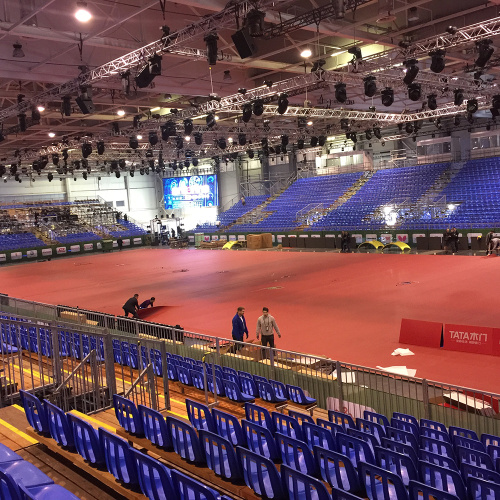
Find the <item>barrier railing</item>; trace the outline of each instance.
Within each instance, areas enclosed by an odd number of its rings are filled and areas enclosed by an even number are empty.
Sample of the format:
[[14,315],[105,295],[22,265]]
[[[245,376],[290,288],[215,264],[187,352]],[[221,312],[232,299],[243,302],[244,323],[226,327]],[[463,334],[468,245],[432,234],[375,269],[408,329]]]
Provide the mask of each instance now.
[[[208,389],[209,385],[215,388],[215,365],[224,366],[284,383],[299,386],[316,400],[320,410],[334,409],[362,418],[364,410],[372,410],[390,417],[394,411],[468,428],[480,433],[500,434],[499,394],[399,374],[307,354],[267,347],[248,342],[239,342],[145,322],[115,318],[135,327],[133,332],[124,332],[93,325],[76,324],[55,318],[50,321],[4,313],[0,319],[1,343],[0,404],[10,404],[16,401],[19,389],[30,390],[43,397],[55,400],[65,409],[75,408],[89,413],[111,407],[113,393],[126,394],[137,403],[164,409],[170,409],[167,353],[204,361],[205,390],[199,393],[209,406],[217,405],[221,397]],[[16,300],[25,307],[25,301]]]

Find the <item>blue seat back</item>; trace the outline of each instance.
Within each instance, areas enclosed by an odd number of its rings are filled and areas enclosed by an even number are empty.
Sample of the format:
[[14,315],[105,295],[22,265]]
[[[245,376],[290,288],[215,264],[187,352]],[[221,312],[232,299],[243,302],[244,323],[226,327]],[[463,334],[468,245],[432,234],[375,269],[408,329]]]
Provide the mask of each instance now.
[[215,375],[215,388],[214,385],[214,376],[211,374],[207,374],[207,387],[209,392],[215,393],[215,391],[217,391],[217,395],[224,396],[225,396],[225,392],[224,387],[222,375]]
[[279,460],[280,454],[277,449],[275,440],[270,430],[254,422],[243,419],[241,422],[244,435],[245,435],[248,448],[257,453],[259,453],[263,456],[272,460]]
[[14,462],[19,460],[23,460],[23,458],[18,454],[13,451],[8,447],[0,442],[0,464],[6,464],[4,463]]
[[223,371],[223,380],[228,380],[233,382],[234,383],[241,389],[240,380],[239,376],[236,374],[228,372]]
[[451,443],[440,441],[430,438],[424,436],[420,436],[420,445],[421,449],[452,458],[454,459],[455,455]]
[[246,446],[246,439],[241,426],[239,419],[233,415],[230,414],[216,408],[213,408],[212,413],[215,426],[215,432],[231,442],[235,446]]
[[259,397],[259,392],[257,386],[253,378],[250,374],[244,375],[241,374],[246,372],[239,372],[239,377],[241,388],[243,392],[254,397]]
[[201,446],[208,466],[217,475],[233,481],[242,478],[242,473],[232,443],[228,440],[214,433],[200,429],[199,434]]
[[410,500],[459,500],[457,496],[438,489],[432,487],[420,482],[414,481],[410,481],[409,490],[409,496]]
[[419,450],[419,459],[443,467],[449,468],[453,470],[459,471],[459,469],[453,458],[448,457],[444,456],[424,450]]
[[409,445],[416,451],[420,448],[419,447],[417,439],[412,433],[390,427],[386,428],[386,437],[394,441],[401,442],[401,443]]
[[238,446],[236,450],[238,458],[243,470],[243,475],[246,485],[250,488],[257,494],[266,498],[279,500],[286,498],[283,493],[282,484],[280,480],[280,476],[273,462],[269,459],[259,454]]
[[332,410],[328,410],[328,416],[329,420],[339,425],[341,425],[345,432],[349,427],[356,428],[353,418],[349,415],[338,411]]
[[314,448],[314,455],[321,478],[333,487],[355,493],[361,491],[361,487],[357,471],[348,456],[316,446]]
[[202,484],[193,478],[189,477],[172,468],[171,472],[172,480],[176,494],[176,498],[187,500],[217,500],[227,497],[222,497],[214,490]]
[[113,399],[115,414],[121,427],[130,433],[139,436],[143,436],[144,434],[141,418],[134,402],[117,394],[113,394]]
[[409,485],[410,480],[418,480],[418,475],[416,467],[412,459],[408,456],[388,449],[377,446],[375,449],[375,455],[378,466],[386,470],[388,470],[401,477],[405,486]]
[[421,481],[430,486],[453,494],[462,499],[466,497],[466,490],[461,476],[459,472],[422,461],[419,461],[419,472]]
[[316,403],[316,399],[305,395],[304,391],[301,387],[292,385],[290,384],[286,384],[286,388],[288,392],[290,400],[297,404],[303,405],[307,405]]
[[47,418],[50,434],[57,443],[62,446],[70,449],[74,449],[74,445],[73,430],[66,414],[62,409],[46,400],[44,402]]
[[277,432],[276,435],[276,441],[281,457],[283,463],[308,475],[315,475],[317,468],[311,451],[306,443]]
[[347,431],[348,436],[352,436],[367,442],[371,449],[374,455],[374,451],[375,447],[380,445],[380,443],[376,438],[376,437],[369,433],[358,430],[359,429],[348,428]]
[[357,465],[360,478],[360,482],[364,485],[367,495],[370,500],[387,500],[391,499],[398,500],[405,500],[409,498],[402,480],[399,476],[393,473],[372,464],[361,462]]
[[500,498],[500,484],[494,483],[485,480],[477,477],[469,477],[467,482],[470,498],[475,499],[496,499]]
[[177,365],[171,359],[167,359],[167,372],[169,380],[175,381],[179,380],[178,379]]
[[428,427],[424,427],[420,428],[421,432],[420,435],[431,438],[437,440],[447,442],[451,442],[450,438],[448,433],[437,429],[433,429]]
[[332,450],[336,450],[336,442],[331,430],[316,424],[312,423],[308,421],[304,421],[302,425],[302,429],[303,439],[308,444],[311,449],[315,446]]
[[277,397],[281,399],[286,399],[286,400],[290,399],[289,396],[287,388],[285,384],[281,382],[269,379],[269,382],[272,386]]
[[304,413],[295,410],[289,409],[288,410],[288,415],[296,419],[299,423],[302,426],[304,422],[308,422],[314,424],[316,423],[313,417]]
[[500,446],[492,445],[494,444],[489,444],[487,447],[487,452],[491,457],[494,462],[495,464],[497,460],[499,457],[500,459]]
[[253,374],[253,378],[256,383],[260,381],[263,382],[268,382],[268,379],[265,377],[259,375]]
[[345,433],[345,429],[340,425],[331,421],[319,418],[317,418],[316,423],[320,426],[325,428],[331,432],[334,437],[335,437],[338,432],[340,432]]
[[379,423],[364,419],[358,418],[356,421],[356,425],[357,429],[363,432],[370,434],[375,437],[380,445],[380,439],[385,436],[385,431],[383,426]]
[[293,468],[286,465],[282,465],[281,470],[282,486],[284,491],[288,493],[289,498],[293,499],[314,500],[331,500],[331,497],[323,483],[317,479],[306,474],[298,471]]
[[476,432],[468,429],[455,426],[450,426],[448,429],[452,442],[454,442],[454,437],[457,436],[464,437],[470,439],[479,440],[478,436],[477,436]]
[[420,432],[420,427],[410,422],[405,421],[400,419],[397,419],[393,417],[391,420],[391,427],[402,430],[407,432],[411,432],[418,439]]
[[192,386],[193,384],[191,376],[191,369],[181,365],[177,365],[176,367],[177,375],[179,382],[183,384],[183,385]]
[[393,412],[393,418],[397,419],[414,424],[414,425],[419,426],[419,423],[417,418],[411,415],[399,412]]
[[348,457],[356,468],[357,468],[359,461],[375,464],[375,460],[373,452],[369,444],[364,440],[342,433],[337,433],[336,437],[337,443],[337,451],[342,454]]
[[134,455],[128,442],[115,434],[99,427],[99,437],[104,453],[107,467],[109,472],[117,479],[128,485],[132,486],[138,484],[137,470]]
[[486,453],[486,449],[481,441],[464,437],[463,436],[455,435],[453,438],[455,451],[460,447],[467,448]]
[[463,480],[467,483],[469,477],[477,477],[489,481],[500,484],[500,473],[493,470],[482,467],[475,466],[464,462],[460,465],[461,473]]
[[204,463],[204,457],[201,450],[198,436],[194,428],[189,423],[171,416],[167,416],[166,422],[172,442],[172,445],[176,453],[186,460],[196,463]]
[[477,467],[495,470],[494,464],[492,458],[487,453],[470,448],[466,448],[461,446],[456,446],[457,459],[458,463],[466,463]]
[[200,390],[205,390],[205,383],[204,374],[201,372],[195,369],[190,369],[190,374],[192,382],[194,387]]
[[15,479],[8,473],[0,470],[0,498],[8,500],[25,500],[25,496],[23,497],[19,487]]
[[139,484],[144,495],[151,500],[163,500],[169,498],[176,498],[177,496],[173,486],[170,471],[168,468],[157,460],[132,448],[132,453],[134,457],[135,461]]
[[448,431],[445,425],[439,422],[427,419],[422,418],[421,420],[420,418],[420,426],[421,428],[425,427],[438,430],[447,433]]
[[364,410],[363,417],[366,420],[377,423],[383,427],[389,426],[389,422],[388,418],[384,415],[374,412],[368,410]]
[[48,436],[50,433],[45,407],[38,398],[30,393],[20,389],[21,402],[25,412],[28,422],[35,431]]
[[381,447],[400,453],[402,453],[410,457],[416,467],[418,463],[418,458],[417,453],[414,448],[410,445],[395,441],[392,440],[386,437],[381,439]]
[[103,449],[97,432],[89,423],[75,415],[68,413],[67,415],[72,427],[75,447],[78,453],[86,460],[95,465],[101,465],[105,463],[105,458]]
[[138,409],[142,424],[145,437],[155,445],[161,448],[168,449],[172,449],[172,443],[167,424],[162,414],[159,412],[143,405],[139,405]]
[[275,430],[273,420],[270,414],[267,409],[255,404],[251,403],[245,403],[245,411],[246,419],[269,429],[274,432]]
[[[257,381],[256,382],[257,389],[259,393],[259,397],[265,401],[272,403],[277,403],[281,401],[278,399],[272,386],[269,382]],[[284,402],[283,400],[280,402]]]
[[211,432],[215,432],[215,426],[211,412],[209,408],[205,404],[197,402],[193,400],[186,398],[186,407],[189,420],[193,426],[195,428],[199,430],[202,429],[207,430]]
[[224,374],[231,374],[235,376],[238,376],[238,373],[236,369],[229,367],[224,366],[223,368],[222,366],[222,370]]
[[491,445],[496,446],[500,446],[500,437],[494,435],[483,433],[481,436],[481,441],[484,445],[486,448]]
[[299,440],[303,440],[302,432],[302,428],[298,421],[294,418],[290,416],[280,413],[276,412],[272,412],[273,424],[276,431],[280,433],[291,437]]
[[247,402],[254,399],[253,395],[249,395],[241,392],[238,384],[228,379],[223,380],[224,391],[227,398],[233,401],[238,402]]

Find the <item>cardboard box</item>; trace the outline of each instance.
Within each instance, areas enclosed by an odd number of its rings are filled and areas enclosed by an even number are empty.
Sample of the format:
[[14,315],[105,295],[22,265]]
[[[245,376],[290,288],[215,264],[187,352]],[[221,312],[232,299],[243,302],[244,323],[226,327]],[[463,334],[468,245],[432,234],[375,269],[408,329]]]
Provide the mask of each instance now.
[[247,248],[252,249],[258,249],[262,248],[262,235],[260,234],[251,234],[247,235]]
[[272,238],[272,234],[270,233],[262,233],[262,248],[271,248],[273,247]]

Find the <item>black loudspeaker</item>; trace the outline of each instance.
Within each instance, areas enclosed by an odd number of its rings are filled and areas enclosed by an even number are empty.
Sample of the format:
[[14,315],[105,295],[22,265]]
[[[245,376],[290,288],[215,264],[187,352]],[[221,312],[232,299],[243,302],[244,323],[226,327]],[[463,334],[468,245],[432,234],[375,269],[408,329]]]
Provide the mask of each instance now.
[[90,114],[94,113],[95,109],[94,103],[93,103],[92,99],[87,98],[87,99],[78,96],[75,101],[82,112],[84,114]]
[[240,29],[234,33],[231,37],[239,54],[242,59],[247,58],[255,54],[257,50],[252,38],[246,29]]

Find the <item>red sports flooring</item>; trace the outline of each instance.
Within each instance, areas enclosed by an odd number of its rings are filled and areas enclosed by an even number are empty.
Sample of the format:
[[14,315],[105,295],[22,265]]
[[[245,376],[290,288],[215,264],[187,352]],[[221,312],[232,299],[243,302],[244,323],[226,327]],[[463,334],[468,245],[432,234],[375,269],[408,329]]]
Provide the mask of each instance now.
[[[343,361],[372,367],[402,365],[416,369],[418,377],[500,393],[500,358],[413,346],[402,346],[398,341],[401,318],[496,327],[499,323],[500,257],[456,256],[316,253],[308,252],[177,250],[145,248],[10,266],[0,269],[0,291],[15,297],[54,304],[63,304],[121,315],[123,303],[135,293],[140,293],[139,302],[154,295],[159,309],[148,312],[148,320],[170,324],[180,324],[187,330],[230,338],[232,318],[238,306],[244,306],[251,339],[255,337],[255,324],[263,306],[268,306],[283,335],[277,345],[281,348],[326,356]],[[396,357],[390,354],[396,347],[409,347],[416,356]]]

